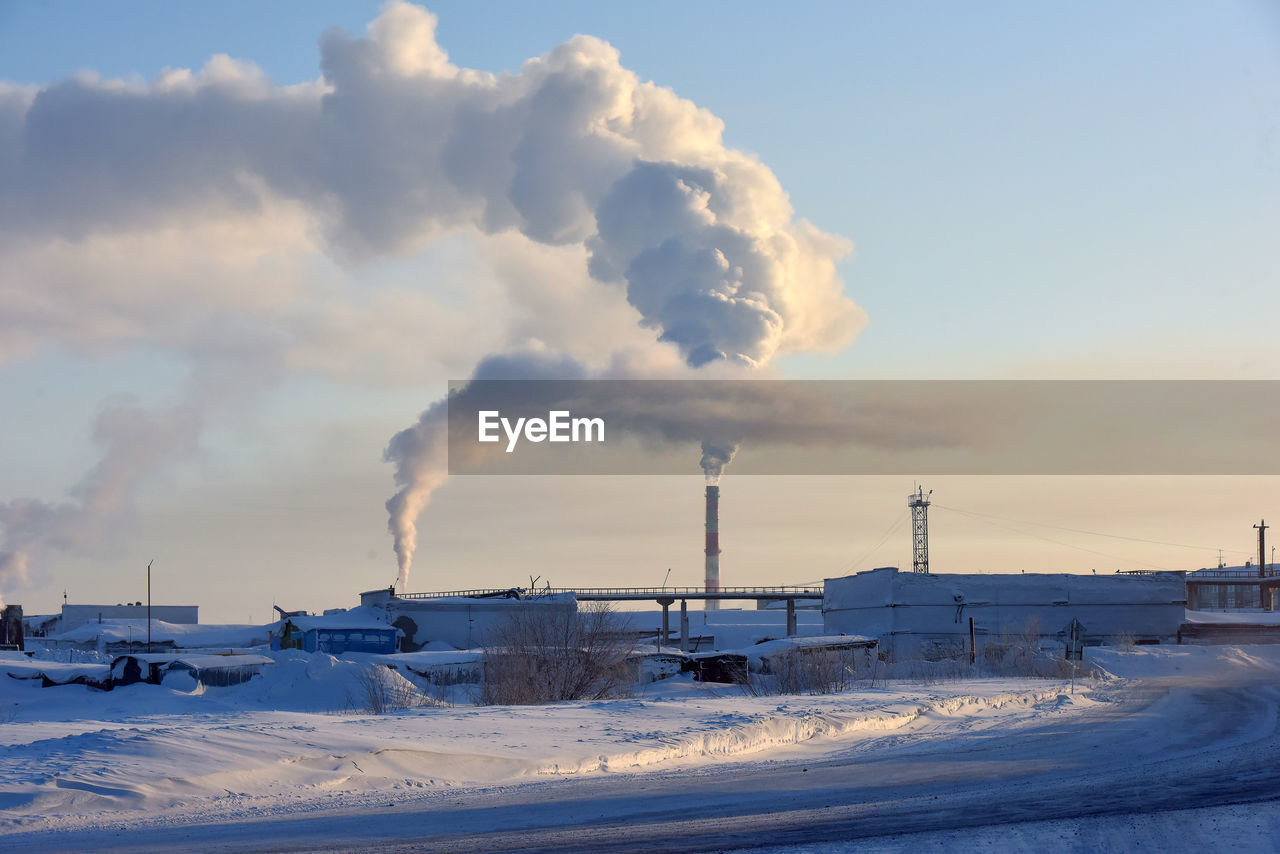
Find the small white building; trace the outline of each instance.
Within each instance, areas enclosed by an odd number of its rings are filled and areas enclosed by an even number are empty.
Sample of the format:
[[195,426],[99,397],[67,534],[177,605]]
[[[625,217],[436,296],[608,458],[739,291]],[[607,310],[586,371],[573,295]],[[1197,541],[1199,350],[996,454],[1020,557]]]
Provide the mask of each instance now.
[[1064,638],[1073,619],[1083,624],[1085,641],[1098,644],[1124,635],[1145,643],[1174,639],[1185,617],[1186,595],[1182,573],[1163,572],[1141,575],[1011,574],[931,574],[904,572],[890,566],[824,581],[823,625],[825,635],[854,634],[878,638],[882,647],[907,652],[963,648],[968,647],[971,617],[977,642],[991,636],[1036,634],[1043,638]]

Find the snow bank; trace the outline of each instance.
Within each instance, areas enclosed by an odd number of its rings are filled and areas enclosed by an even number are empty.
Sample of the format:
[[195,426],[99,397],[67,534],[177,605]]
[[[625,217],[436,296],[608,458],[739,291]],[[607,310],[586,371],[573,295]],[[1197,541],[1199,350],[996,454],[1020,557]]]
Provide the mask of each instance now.
[[[21,701],[15,721],[0,728],[0,741],[7,742],[5,763],[0,766],[0,834],[33,827],[73,827],[122,820],[136,829],[140,822],[173,820],[174,816],[211,821],[218,815],[259,815],[265,811],[348,807],[359,793],[401,794],[444,786],[504,783],[568,774],[602,773],[723,761],[802,744],[815,745],[896,731],[927,721],[933,726],[986,725],[1061,711],[1061,686],[1000,681],[968,683],[958,689],[879,689],[859,695],[796,698],[724,696],[691,684],[662,687],[671,697],[525,707],[419,708],[393,715],[323,714],[265,710],[285,697],[296,706],[327,703],[361,665],[326,657],[281,653],[272,673],[243,686],[197,693],[161,685],[134,685],[92,698],[78,687],[43,691],[11,680],[0,699]],[[83,719],[58,721],[55,714],[29,714],[55,694],[63,711],[75,709]]]
[[849,713],[833,711],[793,711],[785,704],[777,706],[777,713],[757,715],[724,715],[720,726],[704,731],[658,737],[659,744],[581,759],[565,760],[541,766],[534,772],[541,774],[574,774],[598,771],[634,770],[674,760],[727,758],[745,755],[822,738],[838,738],[856,734],[875,733],[900,729],[926,716],[960,716],[1014,708],[1026,710],[1046,701],[1060,702],[1066,698],[1060,685],[1049,688],[1008,693],[959,695],[922,703],[893,701],[871,711]]
[[40,684],[43,676],[47,676],[53,681],[59,683],[69,683],[79,678],[97,682],[105,680],[111,670],[108,664],[43,661],[22,656],[18,658],[0,658],[0,673],[14,679],[32,680]]
[[[268,633],[275,624],[259,626],[237,624],[219,625],[177,624],[152,619],[150,635],[154,643],[171,643],[176,647],[190,648],[197,647],[250,647],[268,644]],[[50,637],[50,641],[119,643],[128,641],[145,642],[147,638],[147,620],[111,620],[85,623],[68,632]],[[31,638],[33,646],[43,639]]]
[[372,664],[367,660],[340,659],[323,653],[307,653],[296,649],[268,653],[275,664],[244,685],[225,689],[227,701],[244,707],[329,713],[363,709],[367,689],[363,676]]
[[1084,659],[1114,677],[1129,679],[1180,677],[1222,677],[1236,673],[1242,676],[1260,673],[1280,673],[1280,647],[1274,645],[1214,646],[1170,645],[1137,646],[1127,650],[1113,647],[1086,647]]

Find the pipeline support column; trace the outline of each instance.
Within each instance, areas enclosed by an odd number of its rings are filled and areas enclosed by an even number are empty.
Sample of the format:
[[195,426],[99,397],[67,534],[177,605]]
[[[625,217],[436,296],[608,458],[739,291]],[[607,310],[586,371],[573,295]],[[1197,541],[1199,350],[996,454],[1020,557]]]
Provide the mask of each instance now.
[[689,624],[687,600],[682,599],[680,605],[680,626],[681,650],[686,652],[690,651],[691,644],[689,638]]

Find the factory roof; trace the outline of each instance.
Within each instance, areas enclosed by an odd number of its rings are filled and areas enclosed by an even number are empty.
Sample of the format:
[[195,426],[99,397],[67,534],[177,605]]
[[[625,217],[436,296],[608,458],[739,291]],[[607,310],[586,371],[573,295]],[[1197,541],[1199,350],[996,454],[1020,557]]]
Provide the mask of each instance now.
[[285,623],[292,623],[294,627],[304,632],[316,629],[343,630],[386,630],[399,631],[380,617],[380,612],[367,607],[357,607],[341,613],[313,616],[295,616],[282,619],[279,624],[282,628]]

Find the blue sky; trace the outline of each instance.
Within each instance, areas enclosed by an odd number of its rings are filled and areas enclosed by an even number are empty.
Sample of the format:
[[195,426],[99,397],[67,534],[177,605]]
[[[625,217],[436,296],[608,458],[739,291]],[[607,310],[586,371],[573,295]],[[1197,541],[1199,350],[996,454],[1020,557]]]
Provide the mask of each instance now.
[[[1113,377],[1276,378],[1280,355],[1274,331],[1280,310],[1274,235],[1280,230],[1280,15],[1269,3],[938,3],[654,4],[438,2],[438,41],[460,67],[513,72],[577,32],[599,36],[621,50],[621,64],[722,118],[726,145],[755,153],[777,176],[799,216],[854,242],[856,252],[839,264],[847,292],[867,313],[870,323],[852,344],[834,355],[802,352],[780,356],[777,369],[795,377]],[[390,483],[380,446],[443,389],[444,368],[423,379],[371,382],[293,375],[234,418],[210,426],[199,462],[176,467],[147,485],[132,524],[155,534],[157,507],[253,504],[268,477],[314,492],[306,474],[330,466],[333,518],[358,518],[346,537],[304,558],[326,568],[328,594],[371,583],[363,574],[349,583],[332,552],[382,567],[387,547],[380,503]],[[278,85],[314,81],[319,75],[318,37],[333,25],[359,36],[380,5],[360,2],[168,3],[13,2],[0,5],[0,80],[39,87],[86,69],[105,77],[153,78],[165,68],[199,68],[217,52],[253,61]],[[58,501],[93,464],[98,452],[89,437],[95,413],[116,394],[159,403],[178,395],[191,367],[182,357],[146,342],[86,350],[51,343],[0,365],[0,399],[9,429],[0,458],[11,483],[0,500],[28,496]],[[368,287],[454,269],[472,276],[471,263],[439,248],[359,264],[321,261],[322,275]],[[91,556],[60,557],[72,579],[95,577]],[[426,526],[457,524],[452,495],[477,488],[459,485]],[[285,514],[274,523],[285,541],[298,541],[298,516]],[[267,537],[260,552],[278,560],[290,548]],[[39,576],[36,589],[45,598],[62,583]],[[483,558],[497,584],[505,557]],[[228,533],[210,522],[201,536],[224,540]],[[455,565],[469,558],[461,543],[447,557]],[[135,559],[127,542],[111,560]],[[998,503],[999,488],[975,491]]]

